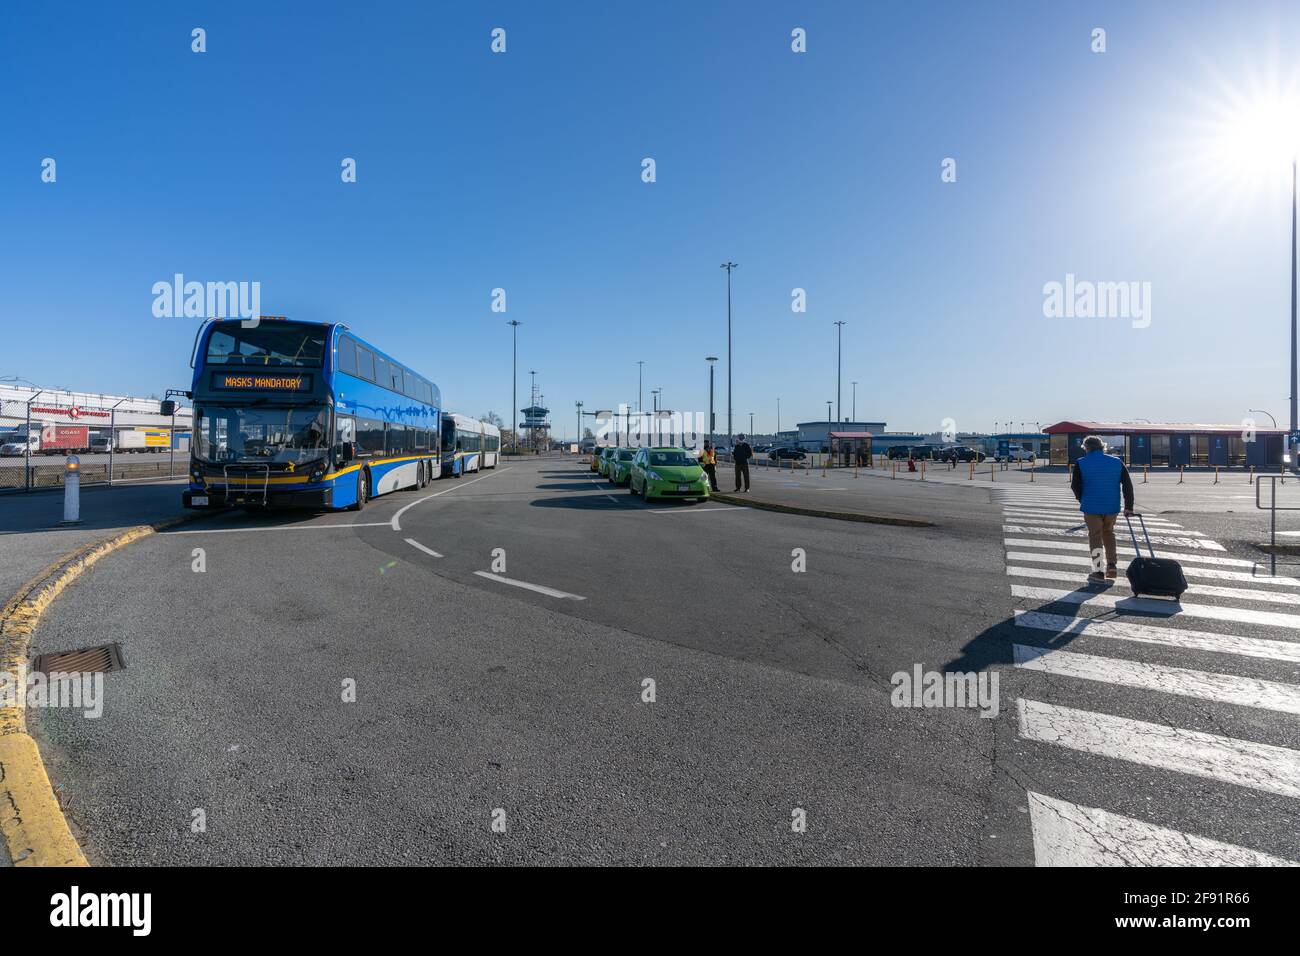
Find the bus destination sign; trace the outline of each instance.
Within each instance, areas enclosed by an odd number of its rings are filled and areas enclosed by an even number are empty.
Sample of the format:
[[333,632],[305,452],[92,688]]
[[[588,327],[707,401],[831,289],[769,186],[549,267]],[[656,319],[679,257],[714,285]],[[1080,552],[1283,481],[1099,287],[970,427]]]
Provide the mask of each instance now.
[[220,372],[213,375],[212,384],[215,389],[232,390],[264,390],[297,392],[310,391],[312,387],[312,376],[304,374],[278,374],[242,372],[238,373],[230,373]]

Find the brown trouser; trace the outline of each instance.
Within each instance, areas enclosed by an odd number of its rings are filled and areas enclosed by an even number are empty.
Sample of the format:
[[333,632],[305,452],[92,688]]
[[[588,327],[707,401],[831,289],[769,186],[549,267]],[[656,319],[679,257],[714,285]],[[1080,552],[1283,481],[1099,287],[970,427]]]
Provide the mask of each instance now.
[[1117,567],[1117,549],[1114,529],[1118,514],[1083,514],[1088,532],[1093,571],[1103,570],[1101,562],[1103,549],[1107,568]]

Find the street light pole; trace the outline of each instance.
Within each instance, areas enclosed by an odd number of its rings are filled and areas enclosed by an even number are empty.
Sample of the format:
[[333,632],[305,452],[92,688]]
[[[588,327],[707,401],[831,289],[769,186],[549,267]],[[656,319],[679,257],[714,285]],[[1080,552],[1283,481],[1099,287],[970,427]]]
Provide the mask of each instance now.
[[842,328],[845,324],[844,320],[839,320],[834,323],[837,327],[837,392],[836,407],[837,419],[843,421],[842,410],[842,390],[841,386],[842,374]]
[[852,381],[852,406],[851,417],[854,422],[856,422],[856,389],[857,381]]
[[643,390],[642,386],[643,374],[643,365],[645,364],[643,360],[638,360],[638,396],[637,411],[642,413],[643,407],[642,403],[643,399]]
[[731,297],[731,271],[739,265],[728,260],[720,266],[727,271],[727,326],[728,348],[727,352],[728,360],[728,427],[729,445],[734,436],[734,431],[732,417],[732,320]]
[[[1300,428],[1297,418],[1297,263],[1297,231],[1296,161],[1293,157],[1292,168],[1292,214],[1291,259],[1291,357],[1290,434],[1288,444],[1293,443]],[[1290,458],[1293,470],[1298,467],[1296,449],[1292,446]]]
[[715,356],[707,356],[706,361],[709,365],[709,415],[708,428],[711,447],[716,447],[714,409],[714,374],[715,364],[719,359]]
[[581,401],[576,401],[575,403],[577,410],[577,425],[576,440],[580,448],[582,439],[582,428],[581,424],[582,416],[582,410],[584,403]]
[[517,328],[522,323],[517,320],[511,320],[507,322],[512,328],[513,350],[512,379],[512,392],[511,431],[513,451],[518,455],[518,421],[516,417],[519,412],[517,405]]
[[754,414],[752,411],[749,413],[750,423],[750,437],[752,437],[754,432],[754,424],[753,420]]
[[776,432],[779,437],[779,435],[781,430],[780,425],[780,397],[778,396],[776,400],[777,406],[776,428]]

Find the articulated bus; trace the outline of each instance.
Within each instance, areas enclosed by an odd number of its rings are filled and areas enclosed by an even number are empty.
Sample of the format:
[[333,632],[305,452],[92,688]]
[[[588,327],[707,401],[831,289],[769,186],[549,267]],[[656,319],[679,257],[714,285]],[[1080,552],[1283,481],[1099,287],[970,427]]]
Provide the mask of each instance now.
[[209,320],[197,334],[192,357],[194,417],[189,489],[182,495],[185,507],[299,507],[360,510],[369,498],[402,488],[420,488],[440,474],[440,392],[434,384],[352,334],[345,325],[263,318],[255,325],[238,320]]
[[442,476],[447,477],[456,477],[466,473],[497,466],[500,447],[500,430],[492,424],[454,413],[442,413]]

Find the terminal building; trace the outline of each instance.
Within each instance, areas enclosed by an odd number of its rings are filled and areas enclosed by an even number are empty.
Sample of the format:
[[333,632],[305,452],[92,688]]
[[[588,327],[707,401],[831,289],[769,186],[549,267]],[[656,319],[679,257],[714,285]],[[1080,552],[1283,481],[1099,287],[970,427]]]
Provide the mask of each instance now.
[[175,429],[174,442],[186,443],[192,424],[192,408],[179,406],[174,417],[161,415],[159,400],[58,389],[42,389],[6,384],[0,386],[0,433],[9,432],[30,422],[34,426],[47,425],[87,425],[92,436],[128,429]]
[[1117,423],[1071,420],[1056,423],[1043,429],[1049,437],[1049,460],[1052,465],[1064,465],[1075,462],[1083,453],[1082,442],[1088,435],[1097,435],[1105,442],[1110,453],[1122,458],[1130,466],[1171,467],[1255,467],[1278,466],[1283,464],[1285,429],[1271,428],[1250,428],[1245,425],[1153,423]]

